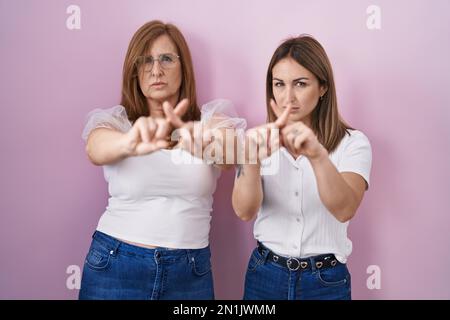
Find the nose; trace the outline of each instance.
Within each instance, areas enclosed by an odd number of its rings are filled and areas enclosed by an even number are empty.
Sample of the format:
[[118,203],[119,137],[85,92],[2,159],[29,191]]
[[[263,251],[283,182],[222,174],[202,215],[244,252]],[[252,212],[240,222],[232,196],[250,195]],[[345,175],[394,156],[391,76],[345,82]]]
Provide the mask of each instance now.
[[159,62],[159,60],[155,60],[152,67],[151,74],[153,76],[157,76],[155,77],[162,75],[163,73],[161,66]]
[[292,88],[288,87],[286,90],[285,103],[286,105],[294,102],[295,101],[295,97],[294,90]]

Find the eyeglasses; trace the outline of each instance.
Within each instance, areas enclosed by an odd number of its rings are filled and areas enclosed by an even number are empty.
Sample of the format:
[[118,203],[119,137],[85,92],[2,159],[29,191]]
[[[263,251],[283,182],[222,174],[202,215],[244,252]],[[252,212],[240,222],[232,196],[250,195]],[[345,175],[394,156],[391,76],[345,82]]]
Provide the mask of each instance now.
[[143,70],[145,72],[150,72],[152,69],[155,63],[155,61],[159,61],[159,64],[161,68],[165,69],[169,69],[175,66],[176,65],[176,61],[181,57],[177,55],[170,53],[159,54],[158,58],[154,58],[153,56],[141,56],[137,57],[136,62],[135,62],[138,68],[142,66],[144,67]]

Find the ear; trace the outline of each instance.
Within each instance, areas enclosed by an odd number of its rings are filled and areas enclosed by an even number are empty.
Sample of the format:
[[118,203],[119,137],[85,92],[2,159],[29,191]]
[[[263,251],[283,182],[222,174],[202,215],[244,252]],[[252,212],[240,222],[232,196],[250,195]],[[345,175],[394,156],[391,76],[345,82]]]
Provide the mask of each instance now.
[[325,85],[321,85],[319,89],[320,95],[321,97],[325,95],[325,94],[328,90],[328,87]]

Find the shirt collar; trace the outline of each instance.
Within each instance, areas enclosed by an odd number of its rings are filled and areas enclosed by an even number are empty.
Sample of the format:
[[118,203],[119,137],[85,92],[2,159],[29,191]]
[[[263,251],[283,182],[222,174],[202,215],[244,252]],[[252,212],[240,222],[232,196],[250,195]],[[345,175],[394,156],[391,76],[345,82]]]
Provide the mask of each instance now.
[[285,147],[281,147],[280,149],[282,154],[286,157],[293,166],[298,167],[300,166],[300,161],[305,157],[301,155],[296,159],[294,159],[294,158]]

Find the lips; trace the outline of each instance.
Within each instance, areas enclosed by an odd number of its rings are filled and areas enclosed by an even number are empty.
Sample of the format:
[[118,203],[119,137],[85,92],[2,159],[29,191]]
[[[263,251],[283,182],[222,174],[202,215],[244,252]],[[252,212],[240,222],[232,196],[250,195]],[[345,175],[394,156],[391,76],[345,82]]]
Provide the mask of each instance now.
[[166,83],[164,82],[156,82],[151,85],[152,87],[156,87],[166,85]]
[[[298,106],[292,106],[291,108],[291,112],[296,112],[300,110],[301,108]],[[283,109],[286,109],[286,107],[283,107]]]

